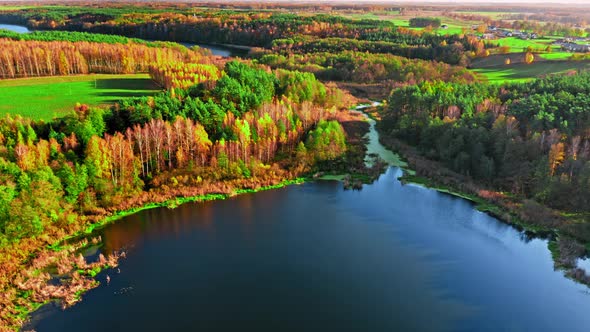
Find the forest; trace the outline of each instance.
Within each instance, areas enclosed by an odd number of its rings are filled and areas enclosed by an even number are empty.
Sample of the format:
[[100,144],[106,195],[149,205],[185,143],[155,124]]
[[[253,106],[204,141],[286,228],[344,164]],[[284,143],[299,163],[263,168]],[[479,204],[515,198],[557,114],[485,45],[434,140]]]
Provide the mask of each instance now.
[[441,35],[424,30],[413,30],[397,26],[391,22],[375,20],[354,20],[337,16],[321,14],[303,17],[287,13],[277,13],[218,11],[213,11],[186,13],[180,12],[154,13],[130,13],[120,9],[111,14],[104,14],[102,9],[85,10],[83,15],[74,8],[66,10],[51,9],[45,12],[25,9],[0,13],[0,20],[26,24],[33,29],[54,30],[65,30],[120,35],[151,40],[162,40],[182,42],[232,44],[270,48],[275,44],[295,44],[305,52],[307,48],[317,48],[316,43],[317,39],[334,38],[330,44],[323,42],[322,51],[337,51],[338,44],[351,39],[362,41],[364,50],[394,50],[393,54],[428,60],[438,60],[453,64],[465,63],[461,56],[466,52],[481,53],[486,45],[467,35]]
[[[308,173],[319,163],[342,158],[348,147],[342,126],[334,120],[335,111],[347,105],[339,91],[320,82],[311,74],[282,69],[273,71],[268,67],[247,62],[210,57],[204,52],[177,46],[150,47],[141,43],[109,43],[82,41],[47,41],[0,39],[3,78],[98,73],[125,73],[148,72],[165,90],[154,96],[123,99],[111,107],[94,109],[79,103],[70,115],[46,122],[8,115],[0,120],[0,287],[5,295],[2,299],[1,324],[11,327],[23,321],[18,311],[53,298],[63,298],[66,304],[76,302],[75,293],[92,286],[91,282],[78,274],[56,290],[47,282],[48,274],[34,275],[21,268],[29,254],[46,245],[52,245],[64,237],[79,233],[112,213],[177,198],[213,194],[229,195],[236,191],[274,185]],[[75,267],[88,266],[69,256],[62,256]],[[21,299],[26,293],[33,301]],[[96,265],[88,265],[91,274]]]
[[458,81],[471,82],[476,80],[473,74],[469,72],[463,67],[449,65],[445,63],[412,59],[384,53],[380,54],[357,51],[345,51],[333,53],[322,52],[286,55],[278,55],[269,51],[263,51],[251,54],[252,58],[257,59],[260,63],[268,65],[274,68],[284,68],[312,73],[322,80],[333,81],[344,81],[362,83],[369,83],[387,81],[408,84],[429,80]]
[[[388,107],[383,113],[382,129],[390,135],[416,146],[426,158],[437,161],[456,172],[474,179],[487,187],[523,198],[583,219],[590,211],[590,142],[588,135],[590,124],[590,74],[584,73],[576,75],[547,77],[530,82],[498,86],[494,85],[435,82],[426,82],[394,90],[388,100]],[[587,224],[569,225],[569,234],[586,242],[590,239]],[[545,223],[553,218],[545,216]]]
[[101,73],[121,74],[126,73],[147,72],[153,63],[166,63],[182,61],[199,61],[206,58],[199,52],[187,49],[182,46],[170,47],[150,47],[146,45],[132,43],[128,44],[120,44],[100,43],[81,41],[72,42],[66,41],[22,41],[7,39],[0,39],[0,78],[17,78],[37,76],[72,75],[76,74]]

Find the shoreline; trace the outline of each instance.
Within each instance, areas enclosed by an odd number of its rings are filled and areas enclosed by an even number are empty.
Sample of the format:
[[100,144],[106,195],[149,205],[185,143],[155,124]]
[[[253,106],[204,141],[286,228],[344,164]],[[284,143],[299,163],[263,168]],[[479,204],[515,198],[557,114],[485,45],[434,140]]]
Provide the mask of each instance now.
[[[386,148],[396,152],[409,165],[405,167],[398,167],[405,173],[398,179],[404,184],[415,184],[442,193],[470,201],[478,211],[485,213],[518,230],[523,232],[527,235],[548,240],[548,249],[552,256],[555,270],[562,270],[564,276],[590,288],[590,271],[586,271],[578,267],[576,261],[580,258],[585,257],[590,249],[590,242],[586,242],[563,233],[563,224],[541,225],[523,219],[520,215],[527,200],[507,195],[501,196],[493,195],[497,193],[472,182],[462,182],[463,179],[448,176],[454,173],[436,162],[430,161],[418,153],[415,148],[397,139],[380,134],[380,141]],[[440,177],[446,181],[437,180],[435,176],[430,174],[424,174],[424,169],[415,171],[416,162],[426,160],[432,164],[436,163],[438,167],[449,174]],[[537,203],[539,207],[556,214],[557,212]],[[556,219],[552,223],[558,222],[566,223],[567,221]],[[466,188],[457,188],[460,181]],[[551,215],[555,218],[563,218],[559,215]],[[380,132],[378,124],[376,130]]]
[[[307,177],[297,177],[290,179],[284,179],[272,184],[253,188],[232,189],[226,193],[214,192],[190,196],[178,196],[158,202],[149,202],[143,205],[130,208],[125,210],[115,211],[93,223],[81,231],[64,238],[47,247],[51,250],[58,252],[67,248],[66,244],[70,241],[91,238],[95,231],[103,228],[121,219],[145,210],[166,207],[172,209],[186,203],[222,200],[246,193],[254,193],[267,190],[283,188],[290,185],[299,184],[322,179],[323,178]],[[548,234],[546,229],[539,229],[524,222],[517,222],[513,219],[507,219],[503,213],[509,213],[502,206],[450,186],[436,184],[435,180],[428,177],[413,175],[412,161],[407,159],[403,151],[384,142],[377,125],[374,129],[378,135],[379,140],[385,148],[397,155],[404,163],[389,166],[399,168],[405,173],[399,179],[402,184],[413,183],[446,194],[461,198],[472,202],[477,210],[484,212],[517,229],[531,234],[537,237],[547,238],[544,234],[559,236],[557,230],[550,230]],[[564,271],[564,276],[586,285],[589,283],[576,276],[574,269],[556,265],[560,255],[560,245],[556,240],[550,238],[548,244],[556,266]],[[76,293],[77,299],[89,290],[101,284],[95,279],[95,275],[106,269],[117,267],[107,265],[97,269],[93,269],[91,277],[93,281],[88,288]],[[21,326],[26,326],[34,313],[45,305],[54,302],[59,299],[53,299],[42,303],[31,303],[35,305],[26,313],[26,319]],[[328,176],[324,180],[336,180],[344,183],[342,176]]]
[[[133,214],[146,210],[165,207],[172,209],[186,203],[202,202],[227,199],[239,195],[277,189],[312,181],[321,180],[312,176],[311,172],[295,173],[284,170],[279,179],[265,177],[253,179],[229,180],[203,184],[199,188],[207,188],[206,192],[193,195],[184,195],[183,192],[188,193],[200,189],[190,187],[176,188],[176,193],[168,194],[161,200],[151,200],[153,193],[144,192],[138,201],[127,203],[133,205],[129,208],[117,210],[116,207],[101,216],[94,215],[88,216],[86,225],[81,229],[39,249],[34,255],[38,254],[44,250],[57,254],[70,250],[71,245],[92,238],[96,231]],[[52,298],[40,303],[29,300],[27,304],[28,308],[21,306],[18,318],[21,322],[13,328],[21,328],[30,322],[31,315],[48,303],[64,300],[60,298]],[[81,296],[92,288],[96,287],[101,283],[94,277],[103,270],[116,267],[116,265],[110,265],[106,264],[86,271],[84,276],[91,281],[86,288],[75,294],[76,301],[81,300]],[[349,149],[354,150],[354,154],[360,154],[359,147],[365,146],[364,142],[357,137],[361,132],[368,133],[368,124],[365,129],[357,127],[349,129],[351,136],[347,138],[347,145]],[[340,117],[338,122],[355,121],[354,118]],[[155,198],[160,198],[162,193],[156,193]],[[25,265],[31,265],[30,261]],[[11,332],[14,329],[6,329]],[[4,331],[0,326],[0,331]]]
[[[126,210],[116,211],[111,214],[100,219],[98,222],[92,223],[82,231],[73,234],[61,239],[53,244],[47,246],[46,249],[58,253],[70,250],[71,246],[68,242],[72,241],[76,243],[79,241],[86,242],[85,246],[77,247],[76,251],[85,249],[96,243],[95,241],[85,241],[92,237],[94,232],[103,228],[126,217],[133,215],[142,211],[159,208],[166,208],[173,209],[187,203],[197,203],[210,201],[223,200],[240,195],[287,187],[287,186],[302,184],[310,180],[308,178],[296,177],[295,178],[282,180],[275,184],[261,186],[257,188],[245,188],[235,189],[228,193],[211,193],[200,195],[177,197],[158,202],[150,202],[143,205],[131,208]],[[94,266],[84,274],[89,282],[85,285],[86,287],[77,291],[73,295],[76,302],[68,303],[67,307],[81,300],[84,293],[102,284],[94,277],[99,273],[108,269],[117,267],[117,263],[112,261],[108,261],[112,264],[104,264],[100,266]],[[18,308],[19,314],[15,315],[22,320],[21,324],[12,328],[8,327],[4,330],[4,327],[0,327],[0,331],[12,331],[21,328],[29,323],[32,315],[38,310],[44,306],[64,299],[53,298],[42,302],[28,301],[29,309],[25,309],[22,305]]]
[[211,193],[189,196],[179,196],[159,202],[149,202],[143,205],[119,211],[116,211],[97,222],[93,223],[81,232],[79,232],[62,239],[56,243],[47,247],[56,250],[64,243],[71,240],[75,240],[79,238],[84,238],[92,235],[92,233],[126,217],[133,215],[142,211],[159,208],[165,208],[173,209],[188,203],[197,203],[211,201],[222,200],[236,196],[249,193],[254,193],[269,190],[283,188],[290,185],[301,184],[306,183],[306,178],[300,177],[283,180],[276,184],[268,185],[252,189],[236,189],[231,193]]

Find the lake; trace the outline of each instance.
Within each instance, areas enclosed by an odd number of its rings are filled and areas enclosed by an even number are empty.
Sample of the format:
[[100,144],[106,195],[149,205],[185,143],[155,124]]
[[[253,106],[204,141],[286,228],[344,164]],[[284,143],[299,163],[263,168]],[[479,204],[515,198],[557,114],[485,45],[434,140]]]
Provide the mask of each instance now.
[[25,26],[8,24],[4,24],[0,23],[0,29],[4,29],[20,33],[27,33],[32,32]]
[[[244,49],[239,48],[220,45],[211,45],[188,43],[184,43],[180,42],[179,44],[181,44],[187,47],[198,46],[202,48],[209,49],[213,55],[225,57],[236,56],[241,56],[246,55],[248,51]],[[33,32],[25,26],[8,24],[0,24],[0,29],[4,29],[20,33],[26,33]]]
[[212,55],[220,56],[225,57],[232,57],[243,56],[247,54],[248,50],[245,48],[236,47],[220,45],[196,44],[192,43],[178,42],[181,44],[189,48],[195,46],[206,49],[210,50]]
[[[107,253],[124,248],[128,252],[118,271],[111,270],[98,274],[101,286],[85,294],[82,302],[64,311],[53,305],[45,306],[34,314],[30,326],[38,331],[179,331],[183,330],[226,331],[584,331],[590,327],[590,296],[588,288],[564,277],[561,271],[556,271],[545,239],[533,238],[475,209],[471,202],[416,185],[403,185],[397,178],[403,174],[400,169],[391,166],[376,182],[358,191],[345,191],[340,182],[322,181],[234,197],[223,201],[187,204],[175,209],[147,210],[121,220],[98,231],[103,240],[102,252]],[[105,282],[107,273],[111,278],[110,285]]]
[[[340,182],[322,181],[234,197],[228,200],[183,205],[173,210],[163,208],[145,211],[123,219],[98,231],[104,241],[100,251],[106,253],[125,248],[127,253],[118,270],[109,270],[97,275],[103,285],[86,293],[82,302],[64,311],[51,303],[34,313],[28,327],[39,331],[177,331],[181,330],[232,331],[588,331],[590,324],[590,294],[588,288],[564,277],[562,272],[556,271],[545,239],[533,238],[475,209],[471,202],[416,185],[402,185],[397,178],[403,174],[399,168],[391,167],[376,182],[358,191],[344,191]],[[378,136],[371,125],[369,152],[376,152],[388,160],[396,159],[378,143]],[[0,28],[27,33],[26,27],[0,24]],[[110,285],[105,282],[107,274],[111,279]]]

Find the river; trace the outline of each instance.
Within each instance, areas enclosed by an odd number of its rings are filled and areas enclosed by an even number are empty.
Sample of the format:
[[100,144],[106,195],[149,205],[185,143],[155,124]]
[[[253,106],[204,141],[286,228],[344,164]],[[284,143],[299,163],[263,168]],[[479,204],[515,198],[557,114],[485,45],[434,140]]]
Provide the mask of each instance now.
[[0,29],[3,29],[20,33],[27,33],[32,32],[25,26],[18,25],[6,24],[0,23]]
[[[202,44],[186,43],[180,42],[179,44],[183,45],[187,47],[197,46],[210,50],[213,55],[225,57],[238,56],[242,56],[248,52],[246,49],[221,45],[210,45]],[[25,26],[20,25],[4,24],[0,23],[0,29],[4,29],[20,33],[28,33],[33,32]]]
[[[321,181],[235,197],[222,201],[186,204],[172,210],[164,208],[144,211],[98,230],[104,241],[100,251],[106,253],[125,248],[128,256],[120,263],[120,271],[109,270],[97,275],[103,285],[86,293],[82,302],[64,311],[51,304],[34,313],[30,327],[39,331],[237,331],[587,331],[590,326],[590,296],[588,288],[564,277],[562,272],[555,271],[546,239],[533,238],[479,211],[468,201],[416,185],[402,185],[398,179],[403,171],[391,166],[375,183],[363,186],[362,191],[345,191],[338,181]],[[384,149],[371,139],[368,152]],[[370,138],[378,137],[372,125]],[[105,281],[107,273],[112,278],[109,285]]]

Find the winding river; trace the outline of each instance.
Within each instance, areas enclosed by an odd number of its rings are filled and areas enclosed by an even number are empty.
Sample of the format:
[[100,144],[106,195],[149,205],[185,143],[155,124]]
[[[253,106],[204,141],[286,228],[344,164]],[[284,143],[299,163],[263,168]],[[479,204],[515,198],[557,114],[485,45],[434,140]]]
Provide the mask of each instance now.
[[[580,331],[587,331],[590,326],[590,294],[587,287],[565,278],[561,271],[555,271],[546,240],[533,238],[475,209],[470,202],[416,185],[403,185],[397,180],[403,171],[391,166],[376,182],[358,191],[344,191],[340,182],[321,181],[203,203],[185,204],[174,210],[160,209],[144,211],[99,230],[103,243],[100,251],[106,253],[123,248],[129,253],[118,271],[110,270],[99,274],[102,285],[84,295],[82,303],[64,311],[53,305],[46,306],[34,314],[30,326],[38,331],[194,331]],[[379,136],[371,126],[369,152],[387,151],[375,139]],[[105,281],[107,273],[112,278],[109,285]]]

